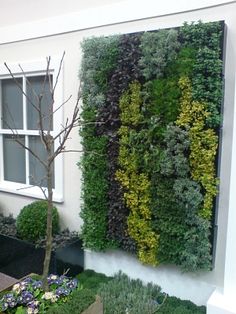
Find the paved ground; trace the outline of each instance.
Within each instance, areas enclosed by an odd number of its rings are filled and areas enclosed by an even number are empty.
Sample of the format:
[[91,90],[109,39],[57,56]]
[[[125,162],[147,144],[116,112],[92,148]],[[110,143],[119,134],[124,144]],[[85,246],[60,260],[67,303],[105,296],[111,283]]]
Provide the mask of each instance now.
[[14,284],[18,281],[17,279],[13,278],[2,273],[0,273],[0,291],[1,291],[9,287]]
[[97,296],[96,299],[96,301],[91,305],[90,306],[87,310],[86,310],[81,314],[103,314],[103,306],[101,300],[99,296]]

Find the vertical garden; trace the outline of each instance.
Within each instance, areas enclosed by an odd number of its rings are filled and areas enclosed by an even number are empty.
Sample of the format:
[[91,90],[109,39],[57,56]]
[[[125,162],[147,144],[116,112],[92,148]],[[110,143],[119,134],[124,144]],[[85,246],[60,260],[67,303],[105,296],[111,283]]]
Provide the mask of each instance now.
[[84,223],[82,230],[84,246],[96,250],[119,248],[134,253],[142,263],[156,265],[163,263],[172,263],[187,271],[207,270],[211,268],[212,256],[211,241],[215,202],[219,183],[216,172],[221,114],[222,92],[222,59],[223,23],[219,22],[203,23],[185,24],[177,29],[168,29],[105,37],[97,37],[85,39],[82,44],[83,55],[80,76],[82,82],[83,104],[82,116],[84,123],[81,132],[84,154],[80,164],[83,172],[83,207],[81,213]]

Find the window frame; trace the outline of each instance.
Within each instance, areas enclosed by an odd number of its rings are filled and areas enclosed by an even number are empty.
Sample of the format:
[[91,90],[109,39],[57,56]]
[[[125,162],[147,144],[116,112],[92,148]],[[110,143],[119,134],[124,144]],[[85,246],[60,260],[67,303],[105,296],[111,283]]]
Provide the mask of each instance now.
[[[11,135],[12,133],[10,129],[3,129],[1,121],[0,128],[0,191],[20,195],[41,199],[45,198],[43,193],[39,187],[26,184],[9,181],[4,180],[3,139],[3,135]],[[62,63],[60,75],[57,77],[60,67],[61,59],[57,57],[52,57],[50,61],[49,74],[53,76],[53,83],[58,79],[54,97],[55,100],[54,105],[54,110],[63,103],[63,65]],[[53,190],[53,201],[61,203],[63,200],[63,155],[61,154],[56,157],[54,164],[55,182],[55,187]],[[20,64],[23,69],[26,76],[41,76],[46,74],[47,63],[46,58],[40,60],[20,62]],[[50,135],[55,136],[61,128],[63,121],[63,106],[53,114],[53,129]],[[2,98],[1,85],[1,80],[11,78],[11,76],[4,65],[0,65],[0,117],[2,117],[2,107],[1,102]],[[16,78],[23,76],[18,64],[14,63],[7,63],[7,64]],[[23,128],[22,130],[17,130],[17,134],[25,136],[39,136],[39,130],[28,130]],[[25,164],[29,163],[29,153],[26,153],[26,157]],[[59,146],[59,139],[56,139],[54,150]],[[23,102],[23,107],[26,106],[26,98]],[[23,110],[23,115],[26,115],[26,110]],[[29,175],[26,169],[26,176]]]

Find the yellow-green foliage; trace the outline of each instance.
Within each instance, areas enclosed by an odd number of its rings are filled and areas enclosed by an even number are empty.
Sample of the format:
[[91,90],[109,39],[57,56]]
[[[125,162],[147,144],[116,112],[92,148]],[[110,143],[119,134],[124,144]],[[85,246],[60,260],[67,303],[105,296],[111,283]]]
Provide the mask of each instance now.
[[190,145],[190,165],[192,178],[201,184],[205,191],[203,208],[200,210],[199,215],[207,219],[211,217],[213,205],[213,200],[217,193],[217,180],[215,176],[215,159],[218,143],[218,138],[214,130],[206,127],[206,120],[209,116],[210,113],[206,110],[203,103],[192,101],[191,81],[186,77],[182,77],[179,81],[179,85],[182,91],[181,104],[181,111],[176,122],[177,125],[182,126],[189,129]]
[[130,214],[128,218],[128,234],[136,241],[138,249],[138,258],[144,263],[155,265],[157,264],[156,256],[158,237],[152,229],[150,203],[150,182],[147,175],[144,173],[140,173],[137,164],[137,158],[135,148],[130,146],[130,137],[137,132],[137,128],[140,124],[143,118],[140,109],[142,103],[140,95],[140,85],[137,81],[130,84],[130,89],[122,95],[119,105],[121,112],[121,126],[119,130],[120,141],[119,142],[120,146],[118,159],[120,168],[116,173],[116,178],[120,183],[124,190],[124,199],[127,206],[130,210]]

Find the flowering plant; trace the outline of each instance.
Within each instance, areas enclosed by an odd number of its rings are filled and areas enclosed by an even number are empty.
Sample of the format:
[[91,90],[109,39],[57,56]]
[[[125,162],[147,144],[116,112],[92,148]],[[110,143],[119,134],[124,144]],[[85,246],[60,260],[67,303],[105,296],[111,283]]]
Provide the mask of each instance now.
[[0,300],[0,312],[8,313],[25,314],[29,314],[46,313],[46,310],[51,306],[56,303],[63,303],[68,301],[71,297],[71,293],[75,290],[79,290],[82,288],[77,279],[76,278],[72,279],[64,275],[60,276],[52,274],[47,277],[49,287],[49,291],[44,291],[42,288],[42,281],[29,277],[20,282],[15,284],[10,292],[3,295]]

